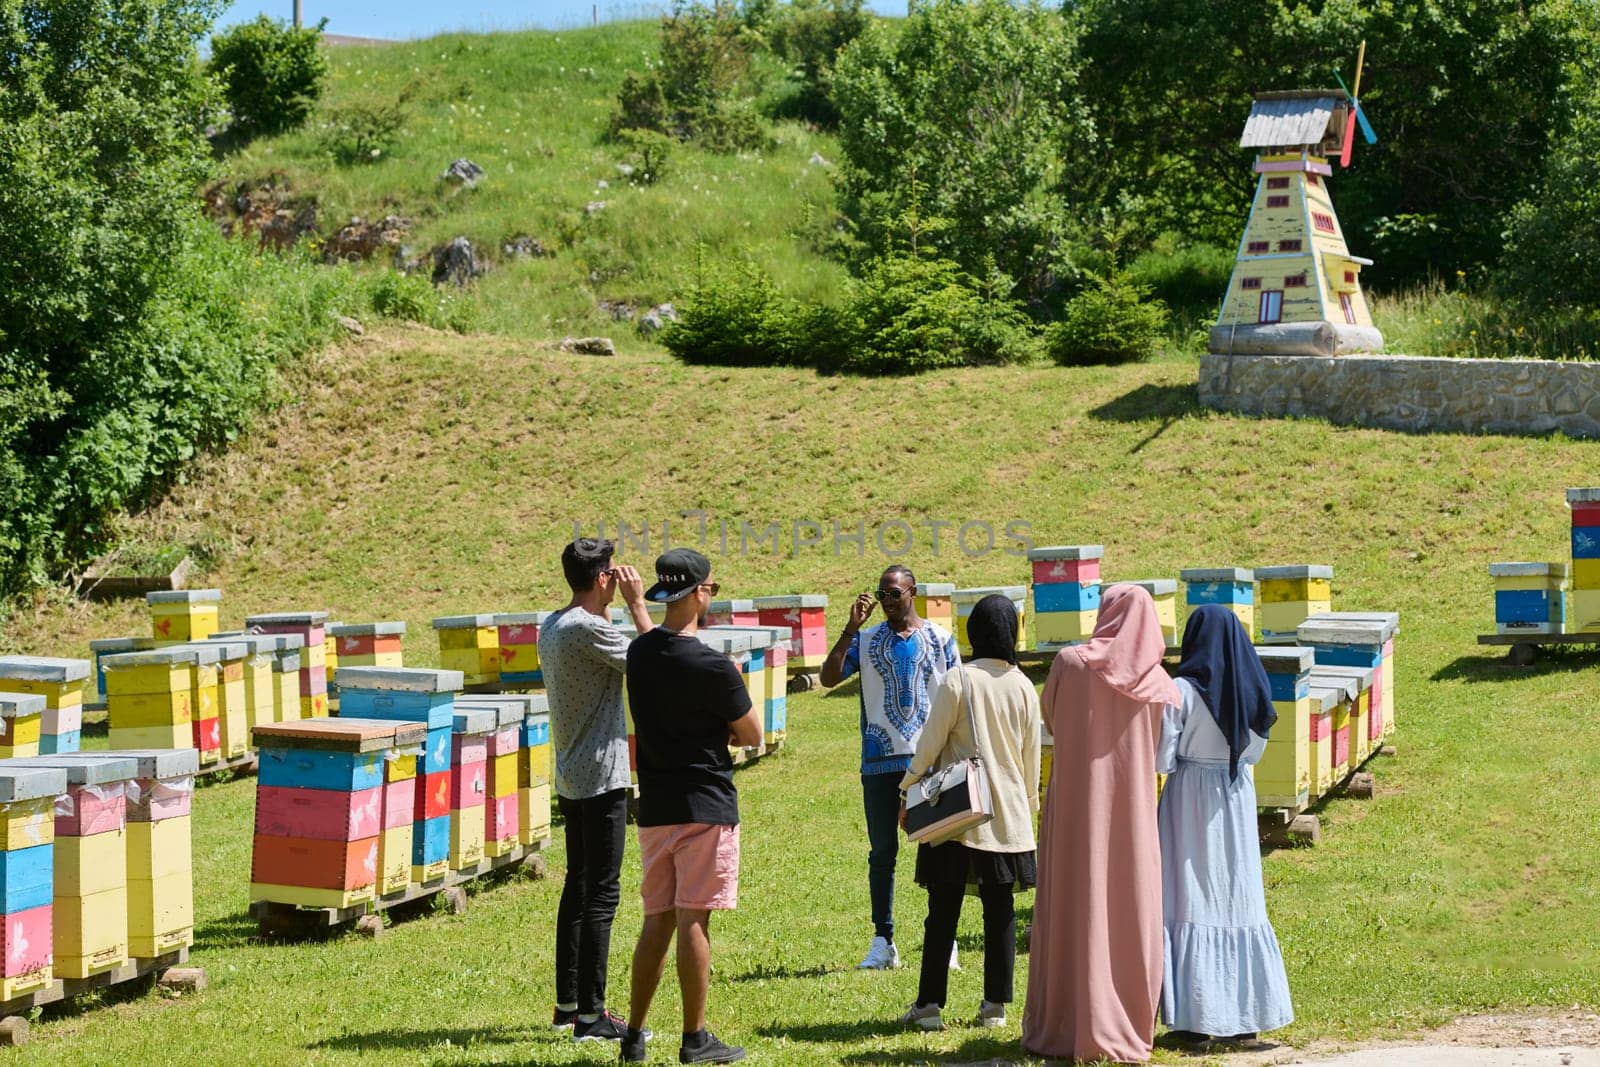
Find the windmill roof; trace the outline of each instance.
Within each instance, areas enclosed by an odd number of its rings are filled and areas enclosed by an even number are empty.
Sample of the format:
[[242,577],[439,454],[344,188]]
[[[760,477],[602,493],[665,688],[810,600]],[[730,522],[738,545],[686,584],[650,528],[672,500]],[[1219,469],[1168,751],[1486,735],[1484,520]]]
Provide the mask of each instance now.
[[1324,139],[1334,108],[1342,101],[1342,94],[1335,90],[1298,90],[1259,94],[1254,101],[1240,140],[1240,146],[1247,148],[1318,144]]

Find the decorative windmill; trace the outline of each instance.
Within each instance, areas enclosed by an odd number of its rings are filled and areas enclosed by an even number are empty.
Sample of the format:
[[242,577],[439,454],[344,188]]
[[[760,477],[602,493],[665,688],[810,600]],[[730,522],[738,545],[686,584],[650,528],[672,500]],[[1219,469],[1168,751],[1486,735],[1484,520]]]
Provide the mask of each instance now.
[[1373,261],[1350,255],[1324,180],[1331,176],[1330,157],[1349,167],[1357,126],[1369,145],[1377,138],[1358,100],[1365,42],[1361,44],[1352,90],[1335,71],[1339,89],[1278,91],[1257,94],[1240,141],[1241,147],[1258,149],[1254,170],[1260,178],[1217,324],[1210,332],[1209,351],[1220,354],[1240,353],[1329,356],[1383,350],[1382,334],[1374,327],[1359,281],[1360,269]]

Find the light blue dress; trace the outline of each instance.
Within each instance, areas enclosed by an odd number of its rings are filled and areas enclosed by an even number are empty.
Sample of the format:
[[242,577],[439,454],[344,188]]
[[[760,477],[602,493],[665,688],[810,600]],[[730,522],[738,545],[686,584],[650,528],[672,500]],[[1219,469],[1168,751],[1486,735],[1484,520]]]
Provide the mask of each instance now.
[[1266,912],[1257,823],[1256,794],[1248,764],[1254,765],[1262,756],[1267,740],[1255,735],[1241,757],[1239,778],[1230,781],[1227,742],[1196,687],[1180,677],[1181,706],[1166,708],[1156,763],[1158,772],[1169,774],[1159,803],[1158,823],[1162,868],[1165,965],[1159,1017],[1168,1028],[1218,1036],[1268,1032],[1291,1023],[1293,1014],[1282,954]]

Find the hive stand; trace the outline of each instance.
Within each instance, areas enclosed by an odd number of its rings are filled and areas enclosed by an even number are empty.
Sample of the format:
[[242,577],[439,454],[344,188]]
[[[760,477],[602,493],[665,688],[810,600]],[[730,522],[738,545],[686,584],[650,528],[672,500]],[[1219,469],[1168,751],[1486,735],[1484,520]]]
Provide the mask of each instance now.
[[1507,647],[1505,661],[1508,665],[1521,668],[1531,667],[1536,661],[1541,648],[1552,646],[1572,646],[1600,644],[1600,632],[1543,634],[1486,634],[1477,636],[1478,645]]
[[115,968],[81,979],[57,978],[44,988],[0,1004],[0,1046],[22,1046],[30,1041],[30,1029],[27,1014],[43,1006],[72,999],[89,991],[114,986],[153,975],[157,986],[176,993],[202,991],[207,987],[204,969],[186,967],[190,949],[186,947],[154,958],[134,958]]
[[466,884],[493,875],[519,869],[532,879],[541,880],[547,876],[548,866],[544,853],[550,847],[551,839],[547,837],[531,846],[520,845],[503,855],[486,858],[469,867],[449,871],[445,877],[423,884],[414,883],[398,892],[342,908],[309,908],[275,902],[257,901],[250,905],[249,914],[256,919],[260,937],[303,937],[313,932],[353,926],[359,933],[372,938],[381,937],[384,927],[381,913],[408,906],[421,910],[420,901],[429,901],[437,897],[452,914],[463,914],[467,907]]

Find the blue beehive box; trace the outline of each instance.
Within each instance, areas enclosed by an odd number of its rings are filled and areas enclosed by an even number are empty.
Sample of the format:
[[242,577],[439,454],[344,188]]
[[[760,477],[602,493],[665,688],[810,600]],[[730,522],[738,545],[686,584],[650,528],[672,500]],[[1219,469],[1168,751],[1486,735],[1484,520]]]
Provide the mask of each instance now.
[[7,915],[51,904],[53,899],[54,865],[54,844],[44,844],[31,847],[0,852],[0,913]]
[[1072,581],[1057,583],[1037,583],[1033,585],[1034,606],[1036,612],[1063,612],[1098,611],[1101,599],[1101,585],[1097,582],[1082,582]]
[[422,867],[440,864],[447,860],[449,849],[451,821],[449,815],[416,821],[413,836],[413,866]]
[[260,786],[320,789],[353,792],[383,785],[383,752],[359,753],[308,749],[262,748],[259,757],[258,782]]

